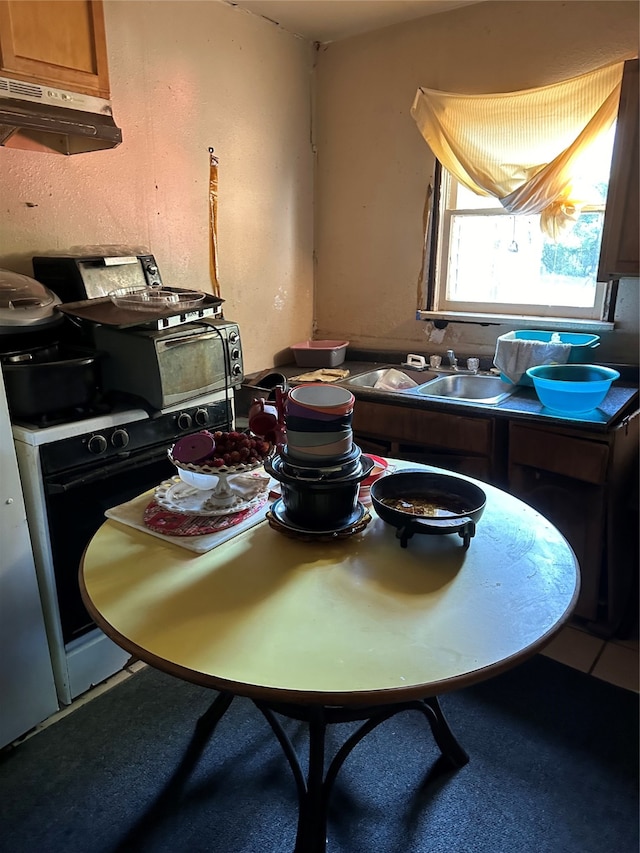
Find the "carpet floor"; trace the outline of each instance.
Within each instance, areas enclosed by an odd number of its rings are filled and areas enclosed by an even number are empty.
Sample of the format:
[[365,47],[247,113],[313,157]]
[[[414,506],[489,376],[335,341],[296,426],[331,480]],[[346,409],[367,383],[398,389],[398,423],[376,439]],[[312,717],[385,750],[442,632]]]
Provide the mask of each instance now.
[[[470,762],[459,770],[439,772],[439,753],[423,715],[409,711],[389,719],[357,745],[341,769],[332,794],[327,853],[637,853],[638,849],[638,696],[539,656],[498,677],[441,698],[442,707],[456,736],[470,755]],[[294,844],[298,801],[291,772],[266,720],[249,700],[236,698],[187,779],[169,784],[191,738],[196,720],[216,697],[214,693],[147,668],[0,756],[0,852],[14,853],[291,853]],[[330,726],[326,751],[332,756],[353,727],[353,723]],[[287,719],[282,723],[303,756],[306,749],[306,725]]]

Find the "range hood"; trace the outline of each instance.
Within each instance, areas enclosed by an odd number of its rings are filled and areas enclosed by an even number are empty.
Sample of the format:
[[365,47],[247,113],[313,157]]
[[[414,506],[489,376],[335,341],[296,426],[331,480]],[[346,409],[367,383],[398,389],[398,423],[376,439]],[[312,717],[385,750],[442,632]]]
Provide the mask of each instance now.
[[122,133],[113,120],[110,101],[86,95],[0,77],[0,146],[28,150],[59,153],[67,155],[114,148],[122,142]]

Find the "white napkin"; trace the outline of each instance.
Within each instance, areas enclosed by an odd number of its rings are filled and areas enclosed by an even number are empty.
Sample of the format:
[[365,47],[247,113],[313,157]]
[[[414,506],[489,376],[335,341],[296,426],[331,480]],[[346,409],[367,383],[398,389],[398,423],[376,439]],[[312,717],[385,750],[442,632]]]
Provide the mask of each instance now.
[[508,339],[499,337],[497,340],[494,361],[495,366],[514,384],[518,383],[529,367],[544,364],[564,364],[568,361],[572,348],[572,344],[519,339]]

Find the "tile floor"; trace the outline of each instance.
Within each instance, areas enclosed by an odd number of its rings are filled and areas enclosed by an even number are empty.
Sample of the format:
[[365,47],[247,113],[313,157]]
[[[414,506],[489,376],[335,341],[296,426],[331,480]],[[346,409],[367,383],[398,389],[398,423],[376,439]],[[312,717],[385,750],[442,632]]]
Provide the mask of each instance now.
[[[606,640],[572,624],[562,630],[543,650],[542,654],[595,677],[628,690],[640,693],[639,682],[640,665],[638,631],[636,627],[629,639]],[[123,670],[77,699],[72,704],[46,720],[25,737],[31,737],[74,711],[82,705],[130,677],[147,665],[137,660]]]
[[543,650],[542,654],[595,677],[632,691],[639,693],[639,677],[640,669],[638,632],[636,627],[629,639],[618,639],[606,640],[572,624],[561,631]]

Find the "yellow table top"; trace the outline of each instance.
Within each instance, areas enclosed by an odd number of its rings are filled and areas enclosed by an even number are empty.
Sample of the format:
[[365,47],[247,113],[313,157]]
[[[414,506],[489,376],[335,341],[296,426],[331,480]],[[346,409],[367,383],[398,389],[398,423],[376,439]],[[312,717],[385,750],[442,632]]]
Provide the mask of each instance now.
[[[494,675],[537,652],[568,619],[577,597],[580,579],[576,559],[565,539],[546,519],[521,501],[487,484],[475,481],[487,493],[487,506],[466,552],[458,535],[414,535],[402,549],[393,528],[375,515],[364,531],[346,539],[329,542],[294,540],[261,523],[205,554],[198,555],[114,521],[105,522],[88,545],[80,570],[84,602],[99,626],[118,644],[157,668],[200,684],[264,700],[335,705],[387,703],[440,694]],[[422,467],[394,461],[397,469]]]

